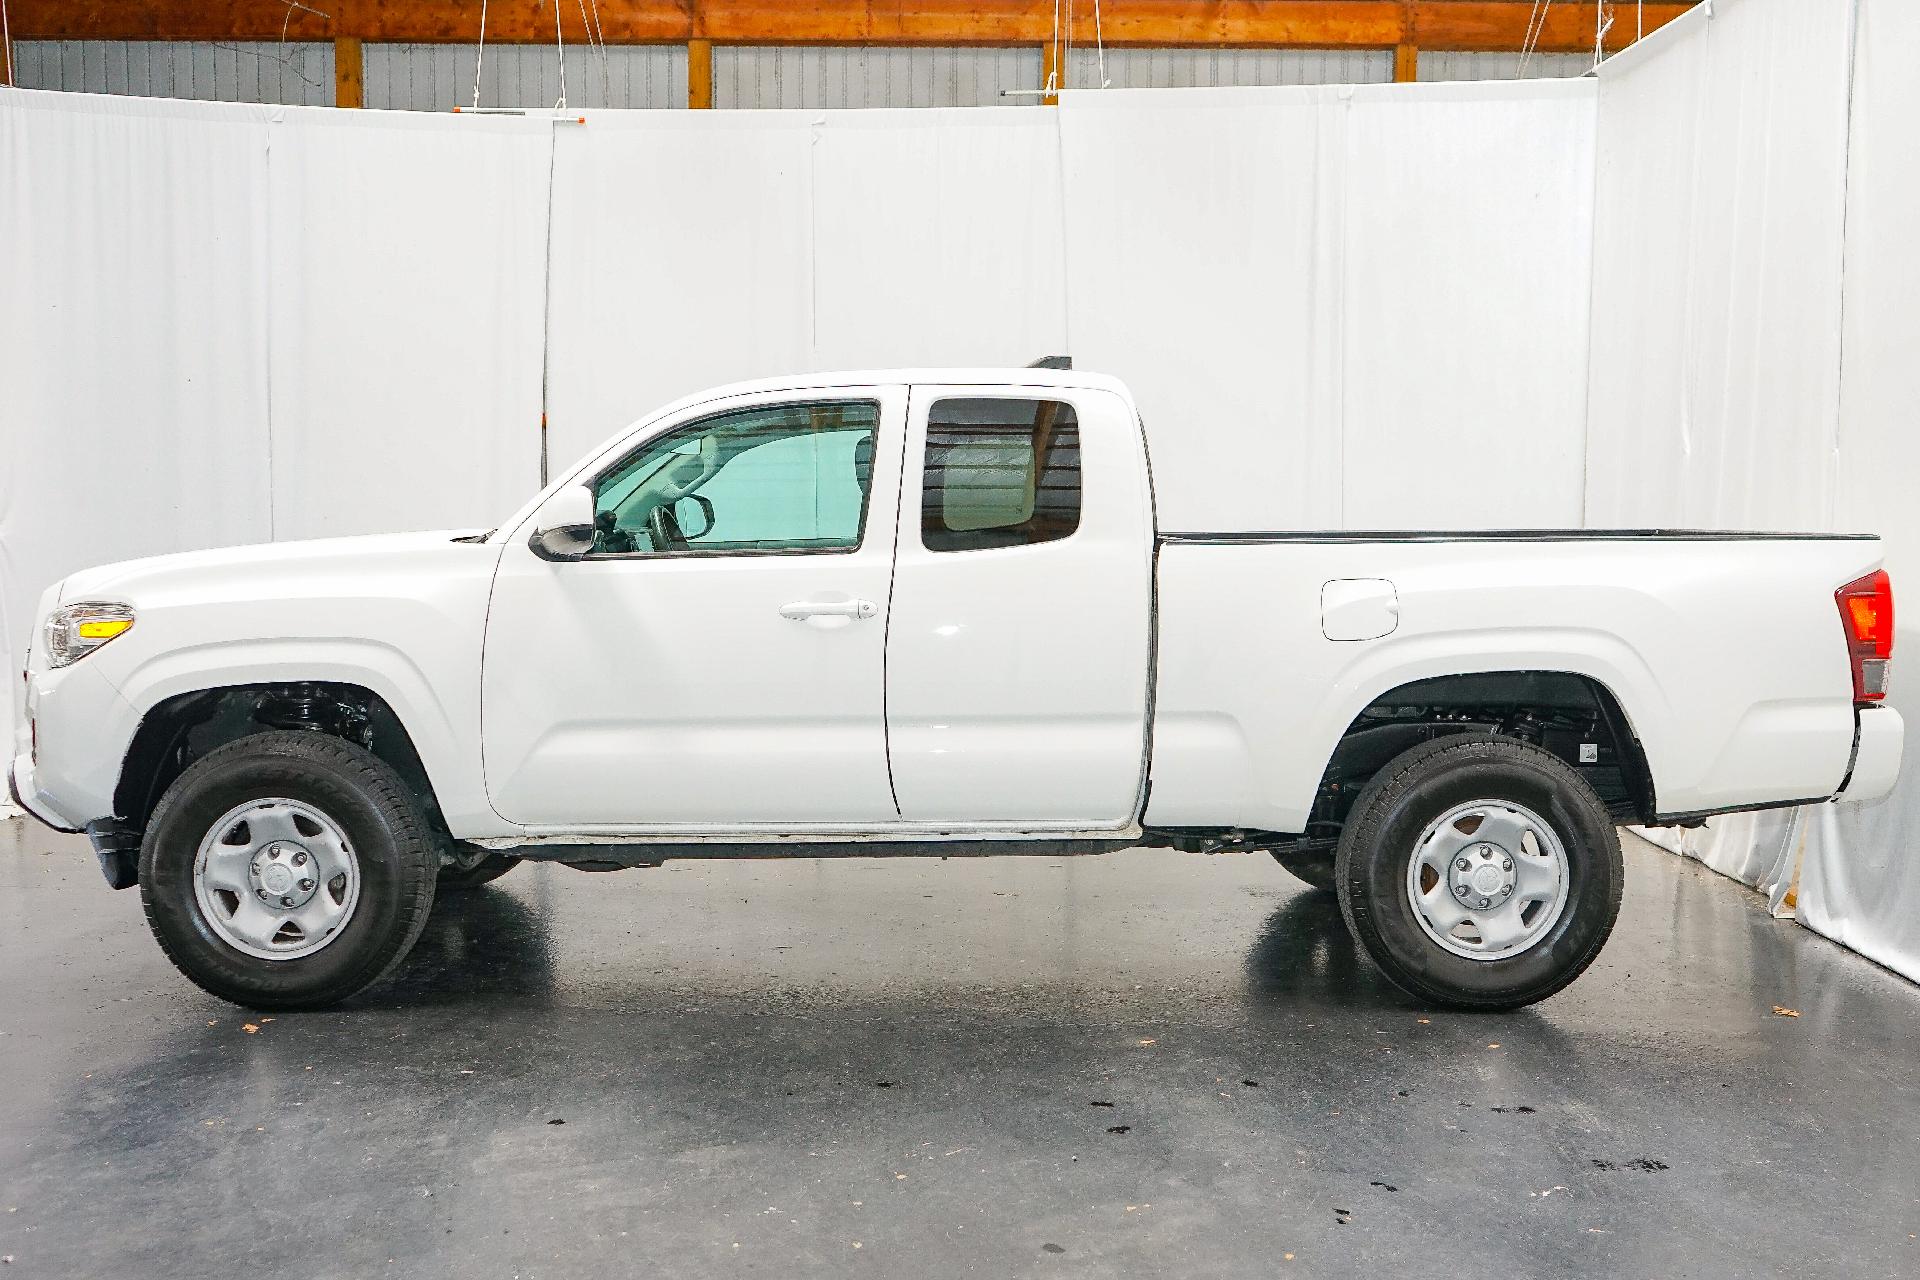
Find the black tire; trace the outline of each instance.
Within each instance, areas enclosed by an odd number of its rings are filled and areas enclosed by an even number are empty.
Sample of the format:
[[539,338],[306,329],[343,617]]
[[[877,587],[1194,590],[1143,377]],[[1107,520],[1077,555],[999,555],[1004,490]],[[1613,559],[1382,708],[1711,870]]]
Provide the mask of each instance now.
[[442,893],[471,890],[496,880],[520,864],[521,858],[509,854],[481,849],[475,846],[462,844],[456,846],[456,861],[442,866],[438,874],[438,891]]
[[[390,766],[359,746],[315,732],[276,731],[250,736],[222,746],[188,768],[163,796],[148,825],[141,847],[139,881],[147,919],[166,954],[189,979],[217,997],[262,1010],[289,1010],[334,1005],[379,980],[407,954],[429,918],[440,860],[422,804]],[[194,864],[201,839],[233,807],[264,797],[283,797],[322,810],[345,832],[361,879],[358,900],[337,935],[316,951],[290,960],[252,956],[223,940],[203,914],[194,889]]]
[[1336,854],[1331,851],[1304,851],[1294,848],[1284,846],[1268,850],[1283,869],[1312,889],[1332,892],[1336,887],[1335,873]]
[[[1334,869],[1342,912],[1355,938],[1395,984],[1423,1001],[1464,1011],[1513,1010],[1553,995],[1579,976],[1598,954],[1617,918],[1625,878],[1618,834],[1605,805],[1571,766],[1544,750],[1512,740],[1478,734],[1445,737],[1414,747],[1391,761],[1364,787],[1343,829]],[[1429,936],[1415,915],[1408,888],[1409,867],[1422,833],[1452,807],[1478,799],[1503,800],[1529,808],[1559,839],[1566,852],[1568,896],[1559,919],[1525,950],[1500,959],[1471,958],[1450,952]]]

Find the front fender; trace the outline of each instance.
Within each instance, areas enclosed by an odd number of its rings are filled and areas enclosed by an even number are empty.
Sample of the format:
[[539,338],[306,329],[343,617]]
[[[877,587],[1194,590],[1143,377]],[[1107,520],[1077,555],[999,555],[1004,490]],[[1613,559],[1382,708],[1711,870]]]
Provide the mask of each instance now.
[[480,768],[477,659],[469,672],[445,672],[436,681],[417,658],[397,645],[377,639],[258,639],[215,641],[159,652],[112,674],[134,716],[113,758],[123,762],[135,728],[157,705],[174,696],[224,687],[302,681],[327,681],[364,687],[385,701],[408,733],[451,830],[462,838],[511,833],[516,828],[500,819],[487,802]]

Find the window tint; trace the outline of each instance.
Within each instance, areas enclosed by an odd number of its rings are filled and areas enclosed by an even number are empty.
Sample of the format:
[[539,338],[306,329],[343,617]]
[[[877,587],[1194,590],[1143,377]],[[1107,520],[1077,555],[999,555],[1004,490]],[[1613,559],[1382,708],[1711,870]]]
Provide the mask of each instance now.
[[922,500],[923,545],[933,551],[952,551],[1042,543],[1067,537],[1078,527],[1081,501],[1080,450],[1077,420],[1072,406],[1060,400],[981,398],[944,399],[935,403],[929,413]]
[[595,553],[752,552],[851,550],[861,545],[879,409],[875,402],[856,401],[756,407],[727,412],[692,423],[642,447],[602,476],[595,486]]

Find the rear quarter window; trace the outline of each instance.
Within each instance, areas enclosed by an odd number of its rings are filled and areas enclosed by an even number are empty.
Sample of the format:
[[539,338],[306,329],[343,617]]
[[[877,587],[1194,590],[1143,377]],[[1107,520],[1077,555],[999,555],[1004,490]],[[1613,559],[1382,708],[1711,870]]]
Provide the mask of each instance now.
[[1073,405],[1054,399],[971,397],[938,400],[929,411],[922,488],[922,540],[927,549],[938,552],[1029,545],[1065,539],[1078,529],[1081,504],[1080,439]]

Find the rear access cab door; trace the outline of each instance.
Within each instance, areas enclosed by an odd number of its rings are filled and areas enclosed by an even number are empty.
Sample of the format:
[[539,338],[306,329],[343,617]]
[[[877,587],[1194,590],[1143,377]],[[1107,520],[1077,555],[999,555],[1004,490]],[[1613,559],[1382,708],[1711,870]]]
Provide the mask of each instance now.
[[1124,396],[1103,388],[922,384],[911,387],[886,658],[888,748],[895,796],[904,823],[1034,830],[1118,831],[1135,823],[1143,798],[1153,623],[1154,527],[1146,458],[1137,416]]

